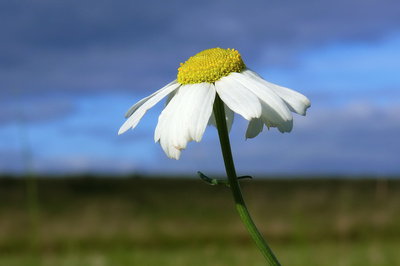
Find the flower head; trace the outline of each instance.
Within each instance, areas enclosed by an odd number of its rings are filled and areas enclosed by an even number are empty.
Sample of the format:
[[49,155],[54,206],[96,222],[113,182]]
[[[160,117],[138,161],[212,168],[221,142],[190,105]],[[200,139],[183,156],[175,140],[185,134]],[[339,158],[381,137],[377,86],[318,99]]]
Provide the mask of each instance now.
[[237,113],[250,122],[245,137],[252,138],[258,135],[266,124],[267,128],[277,127],[280,132],[291,132],[293,125],[292,111],[304,116],[311,102],[303,95],[290,89],[273,84],[261,78],[257,73],[246,67],[238,51],[233,49],[212,48],[201,52],[187,60],[178,70],[177,79],[151,95],[143,99],[131,107],[124,116],[128,118],[119,131],[119,135],[131,128],[135,128],[138,123],[147,111],[168,95],[164,109],[159,117],[154,136],[155,142],[159,142],[169,158],[179,159],[182,150],[186,148],[188,142],[193,141],[200,142],[206,127],[210,124],[216,125],[213,113],[213,105],[217,93],[225,105],[226,119],[229,131],[232,125],[234,113]]

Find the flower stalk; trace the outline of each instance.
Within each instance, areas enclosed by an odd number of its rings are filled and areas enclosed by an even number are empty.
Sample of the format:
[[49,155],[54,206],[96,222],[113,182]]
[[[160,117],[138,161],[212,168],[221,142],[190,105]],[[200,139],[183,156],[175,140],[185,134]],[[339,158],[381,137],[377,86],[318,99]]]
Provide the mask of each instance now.
[[250,215],[245,203],[234,165],[231,149],[225,114],[224,107],[224,103],[216,93],[216,96],[213,108],[220,142],[223,157],[227,175],[230,189],[231,189],[236,206],[240,216],[246,228],[260,250],[270,265],[281,265],[258,230]]

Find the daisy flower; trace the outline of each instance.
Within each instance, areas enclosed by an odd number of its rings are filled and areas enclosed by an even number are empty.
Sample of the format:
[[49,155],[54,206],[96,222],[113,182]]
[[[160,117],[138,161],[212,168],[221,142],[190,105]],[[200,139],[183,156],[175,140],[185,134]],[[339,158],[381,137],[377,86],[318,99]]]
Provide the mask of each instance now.
[[130,128],[134,129],[147,111],[164,98],[167,97],[164,109],[159,117],[154,136],[154,140],[159,143],[169,158],[179,159],[182,150],[186,148],[188,142],[193,141],[200,142],[207,126],[211,124],[215,125],[213,110],[214,101],[217,93],[223,102],[225,111],[228,130],[230,130],[233,122],[234,113],[238,114],[250,122],[246,134],[246,139],[255,137],[263,130],[264,124],[267,128],[276,127],[282,133],[291,131],[293,126],[293,118],[291,112],[304,115],[311,102],[303,95],[290,89],[273,84],[265,80],[245,65],[238,51],[233,49],[214,48],[203,51],[188,59],[178,70],[177,79],[132,106],[125,115],[127,120],[120,129],[118,134],[122,134]]

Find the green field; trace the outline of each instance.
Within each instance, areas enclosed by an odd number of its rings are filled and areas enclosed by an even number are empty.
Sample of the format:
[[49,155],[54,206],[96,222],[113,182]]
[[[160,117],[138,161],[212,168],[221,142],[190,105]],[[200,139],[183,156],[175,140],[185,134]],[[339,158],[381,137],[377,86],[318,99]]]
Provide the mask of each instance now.
[[[229,189],[223,186],[210,186],[198,179],[134,178],[43,178],[36,180],[38,203],[36,207],[28,197],[26,180],[19,178],[0,178],[0,265],[203,265],[265,265],[264,259],[248,235],[238,216]],[[260,230],[282,265],[400,265],[400,179],[359,179],[355,180],[333,179],[292,180],[286,179],[266,180],[255,179],[241,181],[244,195],[251,213]]]

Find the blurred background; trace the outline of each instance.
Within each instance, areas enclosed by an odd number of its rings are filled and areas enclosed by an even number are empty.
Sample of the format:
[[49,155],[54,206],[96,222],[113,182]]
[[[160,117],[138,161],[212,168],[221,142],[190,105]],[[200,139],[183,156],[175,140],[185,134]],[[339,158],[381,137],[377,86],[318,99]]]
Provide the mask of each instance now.
[[[246,179],[244,190],[264,232],[275,244],[288,265],[302,257],[307,265],[359,265],[362,257],[364,265],[400,264],[394,248],[399,242],[399,209],[393,202],[398,201],[400,164],[400,2],[392,0],[284,1],[125,1],[75,1],[0,1],[0,175],[0,255],[8,254],[0,262],[5,265],[33,263],[56,265],[103,265],[116,260],[122,265],[152,265],[139,259],[161,253],[158,265],[189,265],[177,247],[189,242],[195,251],[186,251],[187,257],[211,265],[227,265],[228,257],[220,254],[246,254],[228,263],[255,265],[263,263],[251,242],[244,247],[236,244],[248,241],[226,189],[206,186],[194,177],[198,170],[210,175],[224,176],[224,169],[215,128],[208,127],[201,143],[190,143],[178,161],[168,159],[159,145],[154,143],[153,136],[163,101],[149,111],[135,129],[118,137],[118,130],[125,120],[123,115],[130,106],[175,79],[179,64],[202,50],[215,47],[238,49],[245,63],[268,81],[299,91],[308,97],[312,104],[305,117],[295,115],[293,132],[281,135],[276,129],[266,130],[255,139],[245,140],[247,121],[237,115],[230,137],[238,175],[254,175],[256,186]],[[226,203],[227,213],[200,206],[194,196]],[[209,238],[200,233],[190,240],[188,235],[207,222]],[[230,224],[226,233],[208,229],[221,222]],[[176,205],[169,205],[161,195],[170,196],[164,187],[174,192]],[[187,230],[180,235],[181,222],[186,220]],[[279,214],[274,220],[270,215],[271,209]],[[179,207],[183,199],[192,203]],[[337,261],[335,255],[341,254],[344,261]],[[164,177],[180,177],[178,182]],[[313,261],[316,252],[322,257]],[[140,250],[132,253],[132,245]],[[311,177],[313,181],[299,181]]]
[[163,102],[148,112],[136,129],[119,137],[116,132],[125,120],[123,116],[130,106],[175,79],[179,64],[202,50],[215,47],[238,49],[246,64],[269,81],[301,92],[311,100],[312,106],[306,117],[295,116],[293,133],[282,134],[273,129],[245,142],[246,123],[238,115],[232,135],[232,143],[238,170],[248,173],[266,175],[273,173],[298,174],[398,174],[400,152],[398,138],[400,131],[400,74],[400,10],[398,1],[291,1],[287,2],[269,1],[203,1],[197,4],[184,1],[155,2],[151,1],[1,1],[1,57],[0,172],[19,173],[25,170],[23,151],[25,145],[29,146],[33,170],[37,173],[75,173],[80,172],[122,174],[134,172],[149,173],[178,173],[191,174],[199,170],[223,173],[216,130],[209,128],[201,144],[191,143],[179,161],[169,160],[158,145],[154,145],[153,134]]

